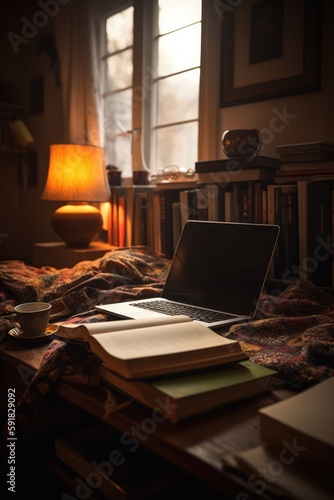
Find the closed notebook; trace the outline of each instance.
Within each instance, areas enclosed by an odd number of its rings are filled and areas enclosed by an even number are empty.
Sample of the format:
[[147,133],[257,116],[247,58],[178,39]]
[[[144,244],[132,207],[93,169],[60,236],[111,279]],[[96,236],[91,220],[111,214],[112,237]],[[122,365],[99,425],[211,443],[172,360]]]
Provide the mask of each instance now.
[[333,459],[334,455],[334,377],[330,378],[314,386],[286,399],[263,408],[259,410],[260,422],[260,433],[264,441],[272,445],[281,446],[283,441],[295,441],[301,448],[300,455],[304,457],[308,456],[319,460]]

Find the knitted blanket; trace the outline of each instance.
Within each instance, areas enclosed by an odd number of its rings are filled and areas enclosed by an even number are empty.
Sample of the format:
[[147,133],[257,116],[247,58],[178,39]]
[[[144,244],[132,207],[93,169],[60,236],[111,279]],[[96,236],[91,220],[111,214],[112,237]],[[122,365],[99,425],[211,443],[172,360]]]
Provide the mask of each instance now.
[[50,323],[68,320],[75,322],[86,321],[101,321],[107,319],[107,315],[99,314],[93,309],[96,304],[117,302],[160,295],[163,284],[170,266],[170,261],[158,255],[146,247],[122,248],[109,252],[103,257],[93,261],[84,261],[77,264],[72,268],[58,269],[46,266],[39,268],[27,265],[21,261],[6,261],[0,262],[0,337],[5,335],[11,327],[12,323],[11,317],[15,304],[32,301],[45,301],[52,304]]
[[[20,302],[39,300],[51,302],[52,306],[51,323],[65,320],[77,323],[109,320],[108,315],[93,310],[96,304],[156,296],[160,294],[171,262],[143,246],[116,250],[97,260],[83,262],[70,269],[58,269],[47,267],[38,269],[18,261],[0,262],[0,332],[4,337],[11,326],[11,315],[16,304]],[[334,375],[334,296],[305,280],[293,282],[283,293],[270,295],[264,291],[261,297],[256,319],[247,323],[233,326],[227,331],[220,332],[226,336],[238,340],[251,360],[276,370],[282,380],[300,389]],[[96,385],[98,381],[99,360],[82,346],[75,345],[54,339],[46,352],[39,369],[28,388],[17,410],[18,419],[23,426],[38,399],[50,391],[59,380],[75,384]]]
[[238,340],[244,350],[252,361],[277,370],[280,377],[286,382],[293,385],[297,388],[302,388],[334,375],[334,296],[306,280],[299,280],[294,282],[278,296],[263,293],[260,300],[256,320],[243,324],[232,326],[226,334],[227,337]]
[[[171,262],[146,247],[134,247],[117,249],[94,261],[80,262],[72,268],[57,269],[50,267],[35,268],[20,261],[0,261],[0,338],[5,342],[17,342],[6,333],[12,328],[13,309],[17,303],[33,301],[46,301],[52,304],[50,323],[65,321],[74,323],[93,322],[110,320],[110,316],[94,309],[94,305],[156,296],[160,295]],[[39,401],[53,390],[56,384],[61,381],[73,384],[94,386],[99,383],[99,370],[100,360],[86,349],[85,345],[69,343],[55,339],[50,344],[44,355],[39,369],[28,386],[16,409],[17,432],[24,430],[31,419]],[[25,348],[30,349],[34,346],[27,343]]]

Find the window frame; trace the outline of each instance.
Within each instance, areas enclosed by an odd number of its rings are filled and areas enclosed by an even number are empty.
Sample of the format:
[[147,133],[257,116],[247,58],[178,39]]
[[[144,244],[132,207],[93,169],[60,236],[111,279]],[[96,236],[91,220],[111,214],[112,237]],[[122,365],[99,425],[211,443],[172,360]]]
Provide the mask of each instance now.
[[[154,113],[156,112],[156,91],[155,76],[152,72],[152,61],[156,60],[156,44],[151,42],[157,35],[158,0],[143,0],[139,2],[124,0],[115,0],[112,6],[104,0],[101,3],[101,22],[104,30],[106,18],[131,5],[134,7],[133,73],[132,126],[132,170],[140,170],[150,165],[150,160],[155,157],[155,145],[151,139],[151,133]],[[221,16],[216,2],[209,2],[202,0],[202,21],[200,74],[199,103],[198,130],[198,161],[218,158],[221,150],[221,145],[217,139],[219,132],[219,93]]]

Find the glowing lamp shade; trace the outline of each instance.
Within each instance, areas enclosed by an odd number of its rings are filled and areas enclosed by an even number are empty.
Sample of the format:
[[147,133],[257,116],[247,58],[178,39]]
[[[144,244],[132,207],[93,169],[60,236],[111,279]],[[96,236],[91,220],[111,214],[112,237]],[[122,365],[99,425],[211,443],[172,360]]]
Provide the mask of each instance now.
[[71,248],[87,248],[95,237],[101,232],[103,223],[100,211],[95,207],[87,203],[92,202],[110,201],[110,191],[105,168],[103,149],[92,145],[59,144],[50,146],[50,157],[48,175],[42,196],[42,200],[65,201],[69,203],[57,209],[52,218],[52,226],[56,234]]

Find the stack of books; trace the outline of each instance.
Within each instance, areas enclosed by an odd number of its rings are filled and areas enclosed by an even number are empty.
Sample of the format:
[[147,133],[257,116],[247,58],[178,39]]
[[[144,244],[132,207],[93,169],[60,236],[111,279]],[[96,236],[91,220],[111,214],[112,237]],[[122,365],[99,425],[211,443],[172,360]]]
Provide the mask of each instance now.
[[280,163],[278,159],[261,155],[250,158],[226,158],[215,160],[199,161],[195,163],[195,171],[198,175],[199,182],[204,183],[208,183],[208,182],[221,184],[226,182],[239,181],[270,180],[274,178],[275,172],[280,168]]
[[333,425],[334,407],[332,397],[334,389],[334,377],[331,377],[297,394],[272,404],[259,410],[259,429],[262,443],[258,446],[235,454],[225,456],[223,460],[224,468],[248,478],[248,485],[253,485],[258,494],[261,487],[261,494],[272,495],[276,498],[315,499],[329,500],[333,496],[332,477],[332,469],[334,453],[334,429]]
[[61,324],[56,335],[63,339],[87,342],[88,348],[102,360],[100,372],[102,382],[162,415],[165,419],[175,423],[219,407],[269,391],[275,371],[249,361],[238,341],[226,338],[185,316],[171,316],[162,318],[151,318],[147,320],[125,320],[76,325],[70,324]]
[[281,167],[276,174],[277,180],[281,182],[289,182],[298,179],[305,179],[312,180],[318,176],[328,175],[334,177],[334,142],[319,141],[321,142],[312,142],[295,144],[279,145],[276,149],[281,163]]

